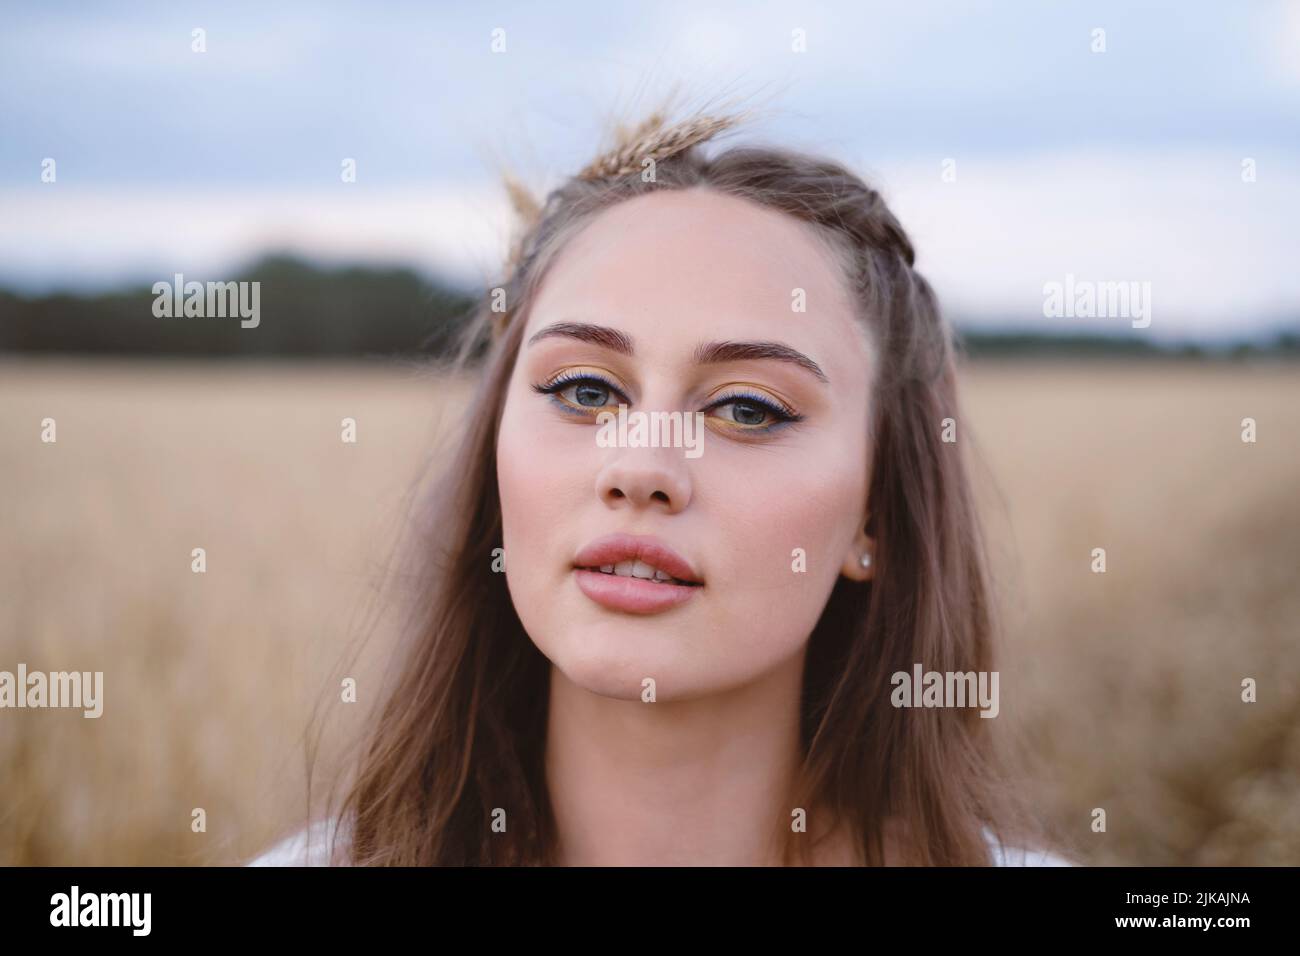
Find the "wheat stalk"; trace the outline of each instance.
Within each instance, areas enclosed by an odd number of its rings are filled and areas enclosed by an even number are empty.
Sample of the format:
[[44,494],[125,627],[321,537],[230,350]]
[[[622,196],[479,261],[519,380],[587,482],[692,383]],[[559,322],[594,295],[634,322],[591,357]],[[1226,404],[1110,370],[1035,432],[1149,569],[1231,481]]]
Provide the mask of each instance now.
[[[615,131],[613,149],[600,156],[577,174],[575,178],[588,181],[621,176],[641,171],[646,158],[661,160],[708,139],[742,121],[742,115],[699,116],[665,127],[665,112],[656,110],[632,127],[618,126]],[[542,205],[523,184],[508,172],[503,175],[504,186],[519,223],[518,235],[509,252],[506,264],[507,274],[511,273],[520,261],[526,239],[542,214]]]
[[614,139],[615,147],[620,148],[629,146],[643,139],[664,125],[666,117],[662,110],[655,110],[638,124],[630,129],[620,123],[617,127]]
[[662,116],[656,113],[627,134],[630,138],[611,151],[599,157],[577,174],[577,178],[590,181],[610,177],[617,177],[641,171],[645,159],[662,160],[711,137],[720,131],[736,125],[740,118],[733,116],[703,116],[687,120],[666,128],[661,128]]
[[504,186],[513,209],[518,218],[525,224],[530,224],[538,218],[541,210],[541,204],[525,186],[511,174],[507,172],[503,176]]

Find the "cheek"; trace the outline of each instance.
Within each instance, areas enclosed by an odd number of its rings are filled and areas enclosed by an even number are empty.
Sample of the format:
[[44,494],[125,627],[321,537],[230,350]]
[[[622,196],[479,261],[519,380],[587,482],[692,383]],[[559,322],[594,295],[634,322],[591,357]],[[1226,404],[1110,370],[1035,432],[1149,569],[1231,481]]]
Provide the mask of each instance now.
[[521,582],[547,568],[542,562],[541,548],[548,539],[547,528],[555,528],[557,495],[555,485],[557,471],[553,448],[548,448],[544,431],[531,426],[512,398],[503,417],[497,444],[497,476],[502,515],[504,544],[510,583]]
[[709,508],[725,541],[728,587],[718,589],[719,627],[726,630],[730,641],[744,641],[748,650],[771,657],[793,653],[806,641],[822,612],[839,575],[844,556],[853,539],[865,496],[865,469],[857,453],[846,449],[790,458],[774,455],[760,468],[749,469],[743,479],[730,482],[728,493]]
[[[583,429],[555,424],[529,406],[532,395],[522,394],[522,403],[512,394],[504,411],[496,448],[498,493],[500,498],[507,587],[523,627],[545,651],[552,635],[562,632],[557,596],[569,573],[564,550],[572,544],[565,535],[583,504],[584,484],[580,476],[591,473],[579,440]],[[594,493],[594,479],[584,488],[588,496]]]

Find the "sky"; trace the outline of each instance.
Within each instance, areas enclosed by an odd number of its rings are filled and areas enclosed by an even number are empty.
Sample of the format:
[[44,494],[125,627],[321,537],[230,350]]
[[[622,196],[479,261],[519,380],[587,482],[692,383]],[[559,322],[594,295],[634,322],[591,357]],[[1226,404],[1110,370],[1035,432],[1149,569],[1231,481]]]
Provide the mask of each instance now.
[[[1247,337],[1300,318],[1300,1],[908,3],[409,4],[405,3],[42,3],[9,8],[0,35],[0,285],[33,294],[59,289],[91,291],[171,277],[226,278],[263,251],[292,251],[321,261],[407,265],[476,289],[493,283],[512,225],[497,173],[506,165],[540,193],[591,160],[611,119],[638,115],[675,87],[690,104],[736,100],[761,108],[761,118],[727,142],[760,141],[818,152],[847,164],[881,191],[916,242],[918,262],[949,312],[971,326],[1018,324],[1038,330],[1128,332],[1127,318],[1044,316],[1045,283],[1149,282],[1150,321],[1141,333],[1164,339]],[[345,159],[356,160],[355,183],[340,177]]]

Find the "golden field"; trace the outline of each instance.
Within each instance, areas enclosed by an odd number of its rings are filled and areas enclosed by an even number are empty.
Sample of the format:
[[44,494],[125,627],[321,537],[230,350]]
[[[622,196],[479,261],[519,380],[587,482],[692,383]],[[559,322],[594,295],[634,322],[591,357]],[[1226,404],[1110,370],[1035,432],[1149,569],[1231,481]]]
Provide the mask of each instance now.
[[[413,480],[462,412],[464,389],[409,366],[181,363],[6,359],[0,373],[0,669],[104,671],[104,715],[87,720],[76,710],[0,710],[0,864],[226,864],[249,858],[304,813],[303,735],[316,703],[338,700],[336,667],[359,634],[374,630],[359,669],[384,658],[378,591]],[[1084,862],[1130,864],[1300,864],[1300,370],[1295,365],[1043,362],[969,365],[958,440],[972,443],[1004,608],[1001,725],[1024,732],[1033,774],[1024,786]],[[354,727],[362,712],[335,707],[339,735]],[[358,421],[358,443],[340,442],[340,419]],[[206,548],[207,573],[191,573],[191,550]],[[1239,439],[1245,416],[1259,423],[1256,444]],[[43,418],[57,420],[57,443],[40,442]],[[1107,573],[1089,570],[1096,546],[1107,549]],[[1242,703],[1241,680],[1258,682],[1258,702]],[[1093,808],[1107,811],[1107,832],[1090,831]],[[195,807],[206,812],[206,832],[190,829]]]

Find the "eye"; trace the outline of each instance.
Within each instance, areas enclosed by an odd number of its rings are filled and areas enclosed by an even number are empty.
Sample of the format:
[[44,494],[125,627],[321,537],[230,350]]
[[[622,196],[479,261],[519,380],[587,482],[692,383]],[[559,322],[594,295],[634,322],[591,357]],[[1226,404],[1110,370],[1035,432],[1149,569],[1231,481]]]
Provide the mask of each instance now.
[[606,407],[606,400],[611,393],[618,395],[625,404],[630,404],[618,389],[606,379],[592,373],[565,373],[547,382],[531,386],[536,392],[553,396],[555,401],[563,407],[581,414],[581,409],[591,409],[596,410]]
[[706,411],[722,408],[731,407],[733,417],[721,419],[728,424],[738,426],[738,430],[757,432],[765,432],[785,424],[801,421],[803,416],[783,404],[756,394],[746,392],[729,395],[711,404]]
[[[553,401],[568,413],[585,416],[585,411],[596,411],[610,407],[609,397],[615,394],[622,404],[632,404],[613,383],[601,376],[590,372],[562,373],[549,381],[532,385],[533,391],[551,396]],[[783,425],[802,421],[804,416],[780,402],[751,392],[741,392],[727,395],[715,401],[702,411],[710,412],[717,409],[731,408],[731,417],[719,416],[720,421],[737,432],[762,433],[773,431]]]

